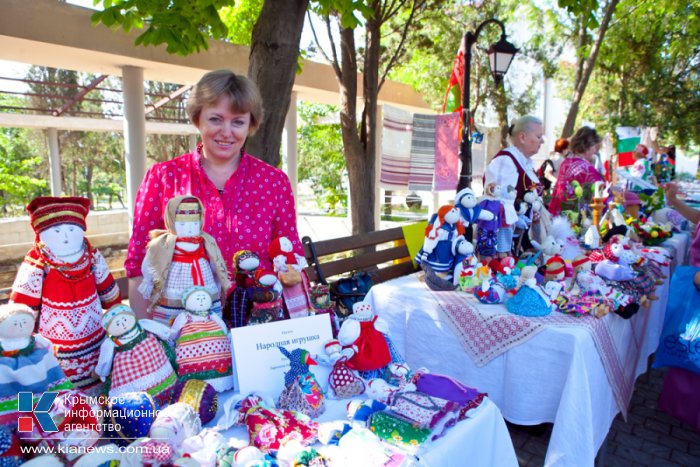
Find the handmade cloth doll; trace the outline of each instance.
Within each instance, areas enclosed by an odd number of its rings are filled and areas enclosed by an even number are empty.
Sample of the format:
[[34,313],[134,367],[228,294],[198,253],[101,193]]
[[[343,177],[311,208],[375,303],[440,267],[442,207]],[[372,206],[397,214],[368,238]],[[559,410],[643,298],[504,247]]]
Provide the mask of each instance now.
[[66,377],[63,370],[54,356],[51,342],[39,334],[33,334],[35,322],[35,312],[25,305],[17,303],[0,305],[0,425],[17,426],[18,392],[33,392],[37,397],[45,392],[72,389],[73,385]]
[[281,296],[281,291],[282,287],[274,271],[261,269],[255,273],[255,287],[252,291],[250,312],[246,322],[247,325],[261,324],[281,320],[285,318],[283,304]]
[[415,257],[416,264],[428,264],[435,272],[442,273],[450,271],[454,263],[454,246],[459,236],[463,236],[464,232],[464,226],[458,222],[460,217],[460,213],[458,209],[451,205],[446,205],[438,208],[437,217],[433,223],[428,225],[426,229],[426,233],[423,245]]
[[501,190],[500,198],[502,209],[501,214],[501,223],[498,228],[497,233],[497,237],[496,250],[499,256],[502,257],[510,255],[512,250],[513,244],[514,225],[518,220],[518,215],[515,209],[516,190],[510,185]]
[[350,368],[363,372],[378,370],[392,362],[392,356],[386,336],[388,325],[384,320],[375,315],[371,305],[366,302],[358,302],[353,307],[353,314],[344,321],[338,335],[338,339],[343,346],[351,348],[356,352],[347,362]]
[[53,343],[55,354],[66,375],[77,388],[91,392],[98,392],[98,379],[92,374],[99,355],[98,350],[106,334],[100,323],[103,307],[108,308],[121,302],[121,295],[104,258],[98,250],[92,248],[85,237],[86,221],[90,203],[88,199],[77,197],[38,197],[27,206],[30,216],[30,223],[36,234],[34,245],[25,257],[13,285],[10,301],[25,304],[39,312],[38,332]]
[[506,302],[506,307],[508,311],[514,314],[530,317],[539,317],[549,315],[553,309],[550,295],[537,284],[532,285],[532,281],[524,281],[521,285],[516,294]]
[[545,273],[544,278],[545,282],[554,281],[563,281],[565,276],[565,264],[563,260],[559,257],[551,257],[547,262],[545,266]]
[[212,420],[216,415],[218,410],[218,398],[217,391],[209,383],[200,380],[190,379],[190,380],[178,382],[175,388],[172,400],[173,403],[180,402],[186,403],[192,407],[198,415],[203,424],[205,424]]
[[293,252],[293,246],[290,240],[286,237],[278,237],[273,240],[268,249],[269,256],[272,260],[274,269],[279,279],[282,286],[282,293],[289,317],[294,318],[308,316],[309,312],[312,307],[308,299],[310,285],[303,269],[308,265],[305,258]]
[[101,347],[95,372],[106,382],[106,391],[110,397],[116,397],[129,392],[146,392],[158,402],[160,407],[169,403],[177,378],[173,363],[174,358],[172,349],[167,342],[170,332],[166,326],[151,320],[144,319],[137,321],[134,311],[125,305],[116,305],[108,310],[102,317],[102,324],[108,335]]
[[643,305],[649,300],[655,300],[659,298],[654,295],[655,284],[653,279],[645,273],[638,271],[634,271],[631,265],[637,262],[639,258],[632,250],[630,246],[623,243],[621,236],[613,236],[603,249],[605,259],[596,266],[595,273],[604,278],[609,285],[620,288],[624,292],[635,297],[636,301]]
[[479,288],[475,289],[474,294],[477,299],[482,303],[487,304],[497,304],[504,303],[507,298],[507,293],[504,286],[494,278],[488,278],[481,283]]
[[467,187],[459,191],[455,198],[455,205],[459,208],[460,214],[459,222],[464,226],[466,239],[471,242],[473,237],[473,228],[476,224],[478,220],[483,220],[488,221],[493,219],[493,213],[486,211],[482,211],[481,206],[477,204],[477,200],[472,189]]
[[334,396],[339,399],[354,397],[365,392],[365,386],[362,380],[347,364],[348,356],[342,353],[342,346],[339,341],[334,339],[328,342],[324,348],[327,354],[332,367],[331,371],[328,378],[330,388]]
[[260,264],[259,256],[254,252],[249,250],[241,250],[234,254],[233,260],[234,270],[234,284],[227,298],[225,306],[224,317],[230,321],[232,328],[242,327],[246,325],[246,320],[250,313],[250,300],[256,283],[255,278],[255,274]]
[[484,194],[478,204],[482,212],[487,212],[491,214],[491,220],[481,219],[477,220],[477,242],[476,246],[480,259],[488,261],[496,254],[497,236],[498,229],[502,226],[503,210],[501,199],[502,188],[499,184],[491,183],[484,188]]
[[474,247],[472,243],[468,241],[463,237],[459,237],[453,245],[454,249],[453,254],[454,258],[452,268],[453,285],[459,285],[460,276],[463,269],[466,265],[468,267],[471,259],[474,258]]
[[600,299],[599,305],[593,312],[596,317],[601,317],[613,310],[622,317],[630,317],[638,311],[639,305],[632,296],[624,293],[620,290],[610,286],[600,277],[595,274],[592,270],[592,265],[590,259],[585,255],[574,260],[573,264],[574,270],[574,276],[572,282],[572,288],[575,284],[579,295],[587,294]]
[[324,394],[313,373],[309,371],[309,366],[317,364],[309,352],[301,348],[290,351],[280,345],[279,350],[290,361],[290,368],[285,374],[285,387],[279,397],[277,405],[281,409],[297,411],[313,418],[320,416],[325,410]]
[[204,215],[202,204],[198,198],[191,196],[179,196],[168,200],[164,221],[167,230],[155,230],[150,233],[151,237],[142,266],[143,280],[138,289],[149,302],[149,309],[153,314],[153,319],[166,325],[170,326],[183,309],[181,299],[183,292],[193,286],[204,286],[213,298],[213,311],[221,316],[221,298],[225,297],[230,285],[226,264],[213,237],[202,230]]
[[228,329],[220,317],[212,311],[212,297],[206,288],[199,286],[194,286],[184,292],[181,299],[185,311],[179,314],[172,326],[170,333],[170,339],[175,342],[175,349],[178,377],[181,382],[193,379],[202,380],[210,384],[219,392],[225,391],[232,388],[234,384],[232,369],[232,353],[230,341],[228,337]]
[[150,438],[157,443],[163,443],[158,446],[164,449],[156,450],[165,453],[170,452],[170,460],[175,459],[179,457],[181,447],[185,439],[196,435],[201,431],[202,427],[201,421],[191,406],[184,403],[174,403],[160,411],[152,425],[150,431]]

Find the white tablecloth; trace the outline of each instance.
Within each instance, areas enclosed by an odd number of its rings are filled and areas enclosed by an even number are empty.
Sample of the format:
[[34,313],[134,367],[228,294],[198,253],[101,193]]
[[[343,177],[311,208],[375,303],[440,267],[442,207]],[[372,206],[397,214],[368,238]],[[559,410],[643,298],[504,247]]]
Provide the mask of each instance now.
[[[469,412],[469,418],[458,423],[447,431],[445,436],[422,448],[415,457],[408,456],[403,465],[411,465],[433,467],[463,467],[467,461],[470,466],[496,467],[518,466],[517,459],[507,427],[497,406],[489,398],[485,398],[480,406]],[[346,410],[347,400],[327,400],[325,412],[315,421],[324,422],[346,419]],[[242,426],[235,426],[222,433],[227,438],[233,438],[240,441],[239,446],[248,445],[247,430]],[[219,417],[227,400],[233,397],[238,397],[236,393],[221,394]],[[335,462],[334,466],[343,464]],[[215,420],[209,424],[215,425]]]
[[[373,306],[376,312],[389,323],[389,334],[412,368],[425,367],[433,372],[447,374],[488,394],[509,421],[526,426],[548,422],[554,423],[545,465],[593,465],[598,450],[605,438],[618,409],[602,363],[592,337],[584,329],[550,326],[526,342],[505,352],[482,367],[476,366],[452,331],[449,323],[424,283],[415,274],[374,286],[366,298]],[[630,355],[626,364],[635,366],[635,377],[646,371],[648,356],[655,351],[662,327],[668,292],[668,281],[656,290],[660,298],[647,310],[642,310],[630,320],[624,320],[614,314],[603,318],[611,320],[613,335],[625,343],[635,343],[640,352]]]

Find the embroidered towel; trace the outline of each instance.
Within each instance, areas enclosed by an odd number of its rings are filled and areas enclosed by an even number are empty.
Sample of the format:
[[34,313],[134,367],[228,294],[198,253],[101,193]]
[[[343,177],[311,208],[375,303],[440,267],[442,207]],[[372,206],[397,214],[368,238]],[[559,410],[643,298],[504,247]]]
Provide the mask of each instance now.
[[460,120],[460,112],[454,112],[449,114],[437,115],[436,118],[435,151],[435,190],[440,191],[455,190],[458,182],[458,154],[460,138],[459,132]]

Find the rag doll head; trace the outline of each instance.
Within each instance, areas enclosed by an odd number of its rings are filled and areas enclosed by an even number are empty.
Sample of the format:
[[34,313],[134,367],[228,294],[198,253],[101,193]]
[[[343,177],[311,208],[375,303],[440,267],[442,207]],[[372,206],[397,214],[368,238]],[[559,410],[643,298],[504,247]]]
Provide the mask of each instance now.
[[474,253],[474,247],[472,243],[468,241],[463,237],[459,237],[455,243],[455,253],[463,257],[468,257]]
[[353,313],[350,318],[360,321],[367,321],[371,319],[374,313],[372,307],[369,303],[365,302],[358,302],[353,305]]
[[500,199],[501,197],[502,187],[498,184],[493,182],[488,184],[484,187],[484,196],[491,198]]
[[193,286],[185,291],[182,296],[182,303],[186,311],[198,316],[207,316],[213,304],[211,293],[204,287],[200,286]]
[[35,315],[33,311],[26,305],[14,303],[0,305],[0,346],[4,350],[16,350],[27,345],[34,331]]
[[172,220],[172,228],[178,237],[190,238],[199,236],[202,231],[203,208],[199,199],[195,197],[183,197],[179,202],[175,202],[174,218]]
[[269,245],[268,252],[270,259],[275,263],[280,262],[289,266],[296,264],[297,261],[293,251],[293,243],[286,237],[282,236],[274,239]]
[[324,349],[330,360],[333,363],[340,359],[342,356],[341,352],[342,350],[342,346],[340,342],[336,339],[332,339],[325,344]]
[[277,277],[273,271],[261,269],[256,271],[255,275],[256,285],[262,288],[268,289],[272,288],[276,285],[278,281]]
[[102,324],[108,334],[114,337],[119,337],[124,335],[133,330],[136,324],[136,317],[134,311],[128,306],[119,304],[112,307],[102,315]]
[[240,273],[252,276],[259,266],[260,262],[259,258],[257,254],[249,250],[241,250],[234,254],[233,263],[235,267],[236,273]]
[[477,205],[477,200],[472,189],[470,188],[464,188],[457,193],[455,200],[455,204],[463,207],[469,209],[473,208]]
[[27,207],[30,217],[31,226],[35,232],[39,246],[46,249],[61,262],[76,262],[85,251],[85,243],[86,217],[89,211],[90,203],[89,199],[78,197],[37,197]]

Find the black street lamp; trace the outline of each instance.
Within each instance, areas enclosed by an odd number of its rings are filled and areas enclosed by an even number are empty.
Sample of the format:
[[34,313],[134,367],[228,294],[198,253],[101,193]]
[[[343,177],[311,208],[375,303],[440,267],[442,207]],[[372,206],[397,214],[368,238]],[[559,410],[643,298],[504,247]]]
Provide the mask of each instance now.
[[468,31],[464,37],[465,49],[462,103],[462,137],[460,145],[459,156],[462,164],[457,191],[470,186],[472,177],[472,153],[471,149],[472,137],[470,126],[470,109],[469,105],[470,89],[471,47],[476,41],[481,30],[489,23],[496,23],[501,27],[502,33],[499,41],[491,45],[488,51],[489,61],[492,75],[496,84],[500,83],[519,49],[506,40],[505,25],[497,19],[488,19],[479,25],[475,32]]

